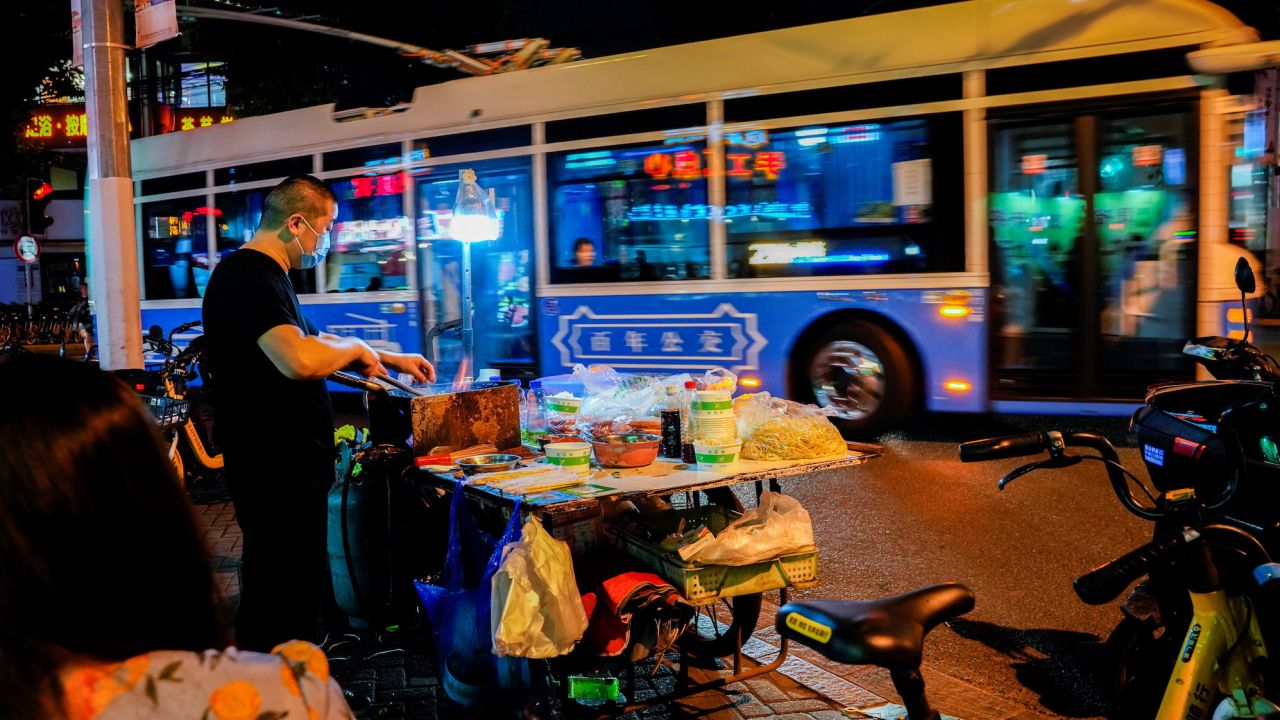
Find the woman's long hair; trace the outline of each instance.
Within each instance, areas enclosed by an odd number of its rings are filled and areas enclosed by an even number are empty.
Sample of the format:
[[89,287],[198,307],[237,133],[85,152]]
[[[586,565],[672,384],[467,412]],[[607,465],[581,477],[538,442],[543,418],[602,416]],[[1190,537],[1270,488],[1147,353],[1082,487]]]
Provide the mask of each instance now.
[[226,646],[229,636],[203,541],[190,502],[175,476],[154,421],[136,395],[117,379],[93,367],[57,358],[23,354],[0,358],[0,702],[6,718],[44,718],[61,698],[57,669],[70,658],[115,662],[156,649],[195,650]]

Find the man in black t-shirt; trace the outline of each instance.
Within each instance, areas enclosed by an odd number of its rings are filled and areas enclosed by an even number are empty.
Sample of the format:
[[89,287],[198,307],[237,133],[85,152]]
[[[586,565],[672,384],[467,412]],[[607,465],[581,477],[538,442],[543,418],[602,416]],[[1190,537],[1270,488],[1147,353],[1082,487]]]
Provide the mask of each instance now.
[[434,380],[434,369],[421,355],[375,351],[359,339],[320,332],[303,314],[287,271],[313,268],[327,253],[329,232],[337,214],[336,197],[324,183],[309,175],[286,179],[265,197],[261,221],[252,239],[218,263],[204,294],[203,318],[207,347],[205,364],[213,389],[216,426],[224,455],[228,486],[243,534],[240,602],[236,623],[238,647],[268,652],[276,643],[290,639],[314,640],[317,618],[332,596],[326,553],[327,491],[334,478],[333,413],[324,379],[336,370],[349,369],[368,375],[388,375],[388,368],[410,374],[420,383]]

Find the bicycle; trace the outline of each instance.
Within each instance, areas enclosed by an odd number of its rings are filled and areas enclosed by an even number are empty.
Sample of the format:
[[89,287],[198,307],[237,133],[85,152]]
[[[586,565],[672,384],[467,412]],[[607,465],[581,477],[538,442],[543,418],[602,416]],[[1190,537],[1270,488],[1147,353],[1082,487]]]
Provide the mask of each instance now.
[[211,432],[201,432],[200,426],[207,426],[210,420],[208,409],[190,383],[199,377],[198,367],[204,352],[204,336],[197,337],[185,348],[179,351],[173,341],[175,336],[200,326],[200,320],[177,326],[165,337],[158,327],[153,326],[144,338],[144,347],[163,356],[164,360],[160,370],[126,370],[115,373],[130,384],[148,403],[165,433],[169,446],[168,454],[177,476],[185,485],[199,474],[219,472],[224,468],[224,458],[204,438],[213,436]]
[[[1103,463],[1115,494],[1125,508],[1139,517],[1172,525],[1152,541],[1074,580],[1076,596],[1089,605],[1112,603],[1137,579],[1158,574],[1181,582],[1191,609],[1181,644],[1169,646],[1174,655],[1149,659],[1168,665],[1167,681],[1155,708],[1154,720],[1256,718],[1280,715],[1280,707],[1266,698],[1267,641],[1261,620],[1273,622],[1276,600],[1264,597],[1280,592],[1280,564],[1274,563],[1258,536],[1214,511],[1226,504],[1238,487],[1238,475],[1229,478],[1220,498],[1205,500],[1188,487],[1154,494],[1120,463],[1114,447],[1105,438],[1089,433],[1063,433],[1055,431],[972,441],[959,447],[962,463],[1047,453],[1050,457],[1015,468],[1000,479],[998,487],[1003,490],[1012,480],[1039,469],[1066,468],[1087,460]],[[1147,716],[1151,705],[1135,707],[1132,701],[1120,717]],[[1151,501],[1151,506],[1142,504],[1128,483],[1131,479]],[[1098,455],[1070,455],[1068,447],[1084,447],[1097,451]],[[1166,634],[1176,630],[1165,616]]]

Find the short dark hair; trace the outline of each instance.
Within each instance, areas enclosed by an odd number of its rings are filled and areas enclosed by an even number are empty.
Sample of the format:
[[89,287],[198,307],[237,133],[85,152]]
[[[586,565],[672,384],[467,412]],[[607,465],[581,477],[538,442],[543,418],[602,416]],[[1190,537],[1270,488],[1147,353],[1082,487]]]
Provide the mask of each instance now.
[[134,392],[120,381],[95,367],[49,356],[21,354],[0,358],[0,393],[6,408],[0,415],[0,605],[0,691],[8,718],[47,718],[50,703],[62,703],[57,670],[68,657],[113,662],[160,649],[197,651],[225,647],[231,637],[193,508],[176,477],[155,422]]
[[322,181],[310,175],[297,175],[287,178],[271,190],[264,199],[262,216],[259,225],[260,229],[274,229],[283,226],[289,217],[296,213],[312,218],[325,214],[331,204],[336,204],[337,198],[333,191]]
[[580,237],[575,240],[574,247],[575,252],[581,248],[584,245],[591,246],[594,250],[594,243],[588,238],[584,237]]

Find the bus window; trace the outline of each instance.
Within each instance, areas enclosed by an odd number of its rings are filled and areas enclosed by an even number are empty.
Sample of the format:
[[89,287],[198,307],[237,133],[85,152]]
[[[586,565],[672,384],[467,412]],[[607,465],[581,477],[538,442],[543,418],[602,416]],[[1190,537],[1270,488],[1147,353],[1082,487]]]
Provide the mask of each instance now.
[[709,244],[708,221],[711,216],[705,176],[705,143],[701,139],[665,145],[639,145],[558,153],[549,156],[549,193],[552,205],[551,230],[552,244],[551,281],[559,283],[705,279],[709,276]]
[[[509,377],[533,368],[535,339],[531,322],[533,258],[533,232],[531,167],[528,157],[514,158],[421,168],[413,172],[416,200],[417,251],[421,256],[420,267],[425,268],[423,318],[427,327],[461,318],[460,273],[462,243],[449,237],[449,225],[457,195],[459,171],[466,168],[475,170],[480,186],[492,192],[500,221],[500,235],[495,241],[472,244],[472,282],[474,303],[475,359],[478,367],[496,367]],[[438,371],[444,379],[458,374],[461,350],[457,337],[446,335],[437,342]]]
[[205,206],[205,197],[201,196],[142,204],[143,261],[145,277],[145,299],[151,300],[201,298],[208,279],[210,268],[208,250],[206,216],[212,210]]
[[962,269],[963,246],[961,194],[960,125],[958,114],[884,122],[861,122],[727,133],[725,139],[726,206],[724,211],[728,240],[728,273],[730,277],[776,277],[954,271]]
[[404,174],[395,172],[390,174],[366,175],[327,181],[338,199],[338,215],[332,231],[331,248],[326,261],[325,286],[327,293],[408,289],[411,269],[409,220],[404,214],[403,193]]
[[[229,192],[216,195],[214,208],[217,232],[217,256],[219,261],[228,254],[238,249],[252,238],[261,218],[263,202],[270,188],[256,190]],[[316,270],[291,270],[290,277],[296,292],[300,294],[316,293]]]

